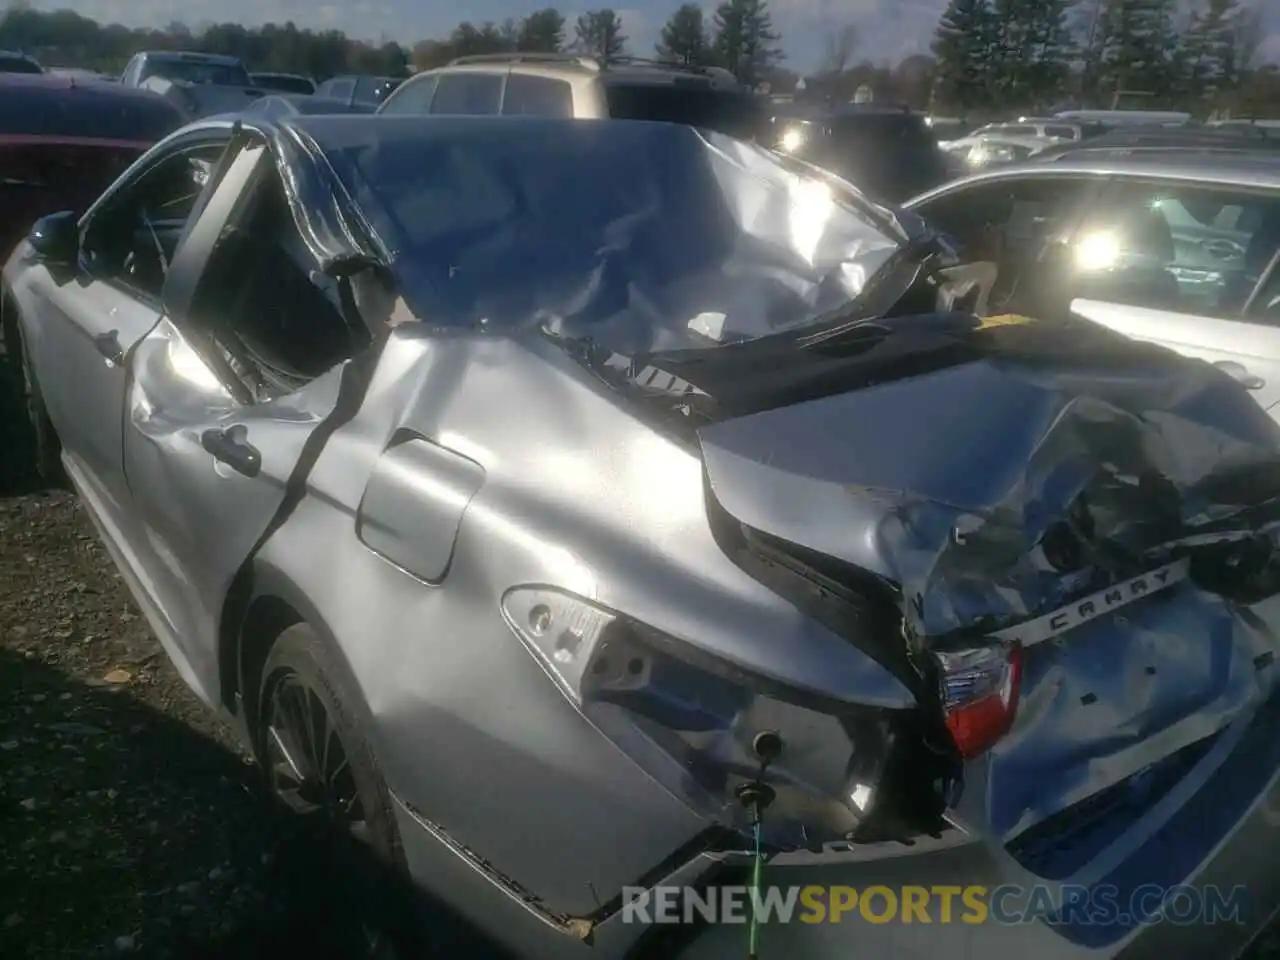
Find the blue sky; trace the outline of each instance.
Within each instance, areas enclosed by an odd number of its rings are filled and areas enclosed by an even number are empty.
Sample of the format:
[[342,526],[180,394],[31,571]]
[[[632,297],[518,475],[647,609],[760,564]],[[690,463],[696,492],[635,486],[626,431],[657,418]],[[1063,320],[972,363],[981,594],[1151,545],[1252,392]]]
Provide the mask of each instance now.
[[[68,7],[100,21],[159,27],[177,19],[192,25],[231,21],[251,25],[292,20],[301,26],[339,28],[353,36],[370,39],[393,38],[401,42],[446,34],[459,20],[483,21],[519,17],[549,4],[544,0],[474,0],[450,8],[411,0],[174,0],[37,0],[35,6],[45,9]],[[931,34],[947,0],[769,0],[775,26],[782,34],[789,67],[802,71],[814,69],[821,57],[825,37],[847,24],[855,24],[861,34],[856,59],[895,61],[908,54],[927,51]],[[651,52],[660,27],[681,0],[613,0],[624,21],[632,52],[642,56]],[[1269,34],[1265,59],[1280,61],[1280,0],[1252,0],[1267,11]],[[571,19],[583,9],[606,4],[600,0],[567,0],[557,6]]]

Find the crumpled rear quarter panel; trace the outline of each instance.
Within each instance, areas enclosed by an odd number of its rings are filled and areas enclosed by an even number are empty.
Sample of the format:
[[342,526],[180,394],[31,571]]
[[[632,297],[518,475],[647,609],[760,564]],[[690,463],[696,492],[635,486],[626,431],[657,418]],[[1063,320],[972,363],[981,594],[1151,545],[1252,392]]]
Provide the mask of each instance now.
[[[559,350],[546,342],[400,329],[389,339],[359,414],[332,437],[310,473],[309,494],[264,547],[256,563],[297,586],[340,645],[373,715],[375,743],[390,786],[406,803],[559,914],[588,914],[707,826],[588,725],[527,654],[499,612],[499,598],[513,584],[547,582],[622,611],[767,674],[782,675],[841,697],[894,706],[911,705],[910,694],[882,669],[748,578],[721,553],[708,530],[698,456],[636,421]],[[359,542],[353,516],[388,441],[417,435],[483,468],[483,483],[468,505],[440,585],[412,576]],[[424,473],[420,493],[426,511],[437,492]],[[401,494],[412,485],[411,474],[401,475]]]

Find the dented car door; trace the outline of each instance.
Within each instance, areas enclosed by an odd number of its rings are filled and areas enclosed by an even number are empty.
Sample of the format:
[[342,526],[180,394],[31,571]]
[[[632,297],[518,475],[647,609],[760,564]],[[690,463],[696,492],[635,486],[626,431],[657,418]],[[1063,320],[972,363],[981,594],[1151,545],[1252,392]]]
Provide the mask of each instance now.
[[217,274],[228,236],[252,205],[254,188],[275,172],[265,145],[245,144],[227,166],[199,219],[192,227],[164,291],[170,315],[135,347],[125,426],[124,457],[137,520],[145,529],[152,597],[167,629],[169,652],[187,679],[207,701],[216,697],[218,625],[227,588],[284,501],[289,478],[309,437],[333,407],[341,372],[320,376],[294,395],[264,399],[246,395],[211,334],[211,329],[236,326],[235,311],[246,306],[238,297],[226,297],[226,271]]
[[43,398],[60,438],[72,477],[90,504],[96,521],[113,529],[117,543],[133,540],[124,503],[128,500],[121,460],[121,414],[127,383],[126,356],[161,317],[160,292],[168,260],[203,186],[191,177],[192,157],[217,154],[221,144],[207,133],[177,139],[146,157],[96,203],[80,222],[80,251],[75,263],[59,265],[31,262],[16,281],[12,292],[32,322],[25,335],[28,354],[39,379]]

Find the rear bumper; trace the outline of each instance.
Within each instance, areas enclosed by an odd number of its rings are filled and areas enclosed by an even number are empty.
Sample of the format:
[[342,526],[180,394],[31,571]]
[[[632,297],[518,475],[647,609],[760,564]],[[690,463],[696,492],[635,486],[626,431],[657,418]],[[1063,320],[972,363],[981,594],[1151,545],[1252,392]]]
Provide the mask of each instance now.
[[[1225,899],[1242,887],[1235,917],[1160,921],[1141,928],[1117,943],[1097,950],[1072,943],[1042,921],[1027,916],[1024,922],[1001,922],[990,916],[981,924],[964,922],[962,897],[955,896],[951,922],[944,922],[935,896],[928,907],[930,922],[903,922],[901,904],[906,888],[985,887],[990,891],[1008,881],[989,850],[977,843],[924,856],[911,856],[856,865],[765,869],[765,885],[789,886],[850,887],[863,892],[876,885],[894,891],[900,905],[896,915],[882,922],[869,922],[854,908],[838,922],[765,924],[761,930],[760,955],[800,960],[857,960],[861,958],[933,958],[939,956],[1036,956],[1041,960],[1099,958],[1122,960],[1166,960],[1170,957],[1235,957],[1246,949],[1280,907],[1280,779],[1274,778],[1230,837],[1185,885],[1201,897],[1215,887]],[[681,956],[681,960],[737,960],[746,953],[747,929],[744,925],[715,925],[707,929]],[[877,894],[875,914],[885,915],[885,899]],[[1015,911],[1027,902],[1017,896],[1009,901]]]
[[[864,892],[873,887],[888,888],[899,901],[898,913],[886,919],[884,894],[876,894],[876,922],[868,921],[855,907],[837,921],[803,922],[800,907],[790,922],[766,922],[761,929],[761,957],[785,956],[790,960],[857,960],[861,958],[931,958],[941,955],[1037,956],[1040,960],[1099,958],[1126,960],[1165,960],[1172,956],[1233,957],[1245,949],[1280,907],[1280,774],[1272,778],[1230,835],[1184,884],[1202,897],[1214,887],[1224,899],[1243,887],[1236,915],[1214,919],[1164,920],[1141,928],[1115,943],[1095,949],[1075,944],[1036,917],[1009,918],[1027,905],[1025,896],[1010,899],[1003,919],[991,914],[983,923],[966,922],[964,901],[956,895],[950,921],[943,917],[938,896],[931,896],[927,911],[929,922],[904,919],[900,905],[907,889],[986,887],[988,892],[1009,882],[1007,869],[985,845],[975,842],[936,850],[847,864],[771,864],[765,867],[764,885],[783,889],[817,887],[829,903],[836,887]],[[513,951],[514,956],[553,960],[641,960],[628,952],[650,927],[643,919],[616,914],[599,928],[590,946],[553,927],[519,904],[434,835],[420,819],[398,804],[401,831],[415,878]],[[746,953],[748,926],[728,921],[679,931],[662,946],[662,957],[686,960],[739,960]],[[692,882],[703,866],[687,872],[685,882]]]
[[[1237,916],[1212,922],[1166,920],[1142,928],[1114,945],[1097,949],[1075,945],[1040,920],[965,922],[963,900],[956,896],[950,922],[945,922],[935,897],[928,908],[930,922],[904,922],[901,910],[889,920],[870,922],[855,908],[836,922],[768,922],[761,927],[760,956],[802,960],[880,960],[885,957],[931,959],[940,956],[1035,956],[1043,960],[1143,960],[1176,957],[1234,957],[1247,948],[1280,907],[1280,776],[1273,779],[1231,836],[1185,884],[1200,893],[1214,886],[1226,896],[1235,888],[1244,887]],[[446,847],[402,807],[400,824],[415,875],[520,957],[554,960],[645,960],[628,952],[649,926],[617,915],[598,929],[591,947],[537,919]],[[907,888],[985,887],[990,891],[1009,880],[986,846],[976,842],[923,854],[911,854],[859,863],[828,865],[768,865],[763,884],[784,889],[795,887],[847,888],[863,892],[874,886],[894,891],[900,903]],[[662,947],[663,960],[741,960],[747,949],[748,927],[741,923],[715,923],[679,933]],[[884,914],[884,901],[880,894],[875,913]]]
[[1280,777],[1274,777],[1237,830],[1217,851],[1191,882],[1198,888],[1217,888],[1225,892],[1241,885],[1245,890],[1238,923],[1179,925],[1164,923],[1145,928],[1116,955],[1123,960],[1143,960],[1181,956],[1232,957],[1242,952],[1263,929],[1280,908],[1280,794]]

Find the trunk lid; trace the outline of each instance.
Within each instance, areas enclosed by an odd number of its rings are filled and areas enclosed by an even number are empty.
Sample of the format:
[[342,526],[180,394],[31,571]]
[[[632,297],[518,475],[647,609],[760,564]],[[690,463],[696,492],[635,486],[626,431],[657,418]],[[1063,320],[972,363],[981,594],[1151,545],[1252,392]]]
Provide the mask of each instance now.
[[[1280,619],[1268,526],[1280,515],[1280,465],[1276,427],[1239,387],[1208,365],[1120,345],[1090,357],[1064,344],[1058,360],[1047,363],[1011,351],[862,389],[725,420],[698,430],[713,505],[744,527],[802,555],[831,559],[900,593],[907,645],[940,651],[958,639],[997,638],[1021,643],[1020,703],[1011,730],[986,753],[968,762],[955,822],[1007,850],[1011,879],[1177,885],[1213,850],[1280,766],[1274,698]],[[1064,936],[1098,945],[1124,935],[1118,924],[1063,926]],[[1216,784],[1232,782],[1232,800],[1204,789],[1212,771]],[[902,644],[901,636],[852,640]]]

